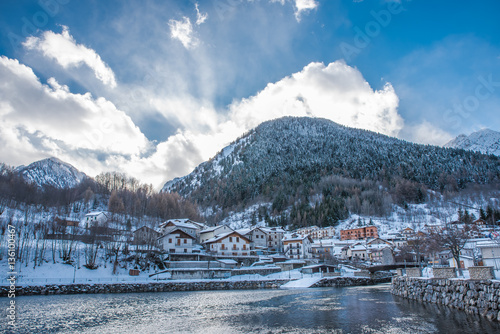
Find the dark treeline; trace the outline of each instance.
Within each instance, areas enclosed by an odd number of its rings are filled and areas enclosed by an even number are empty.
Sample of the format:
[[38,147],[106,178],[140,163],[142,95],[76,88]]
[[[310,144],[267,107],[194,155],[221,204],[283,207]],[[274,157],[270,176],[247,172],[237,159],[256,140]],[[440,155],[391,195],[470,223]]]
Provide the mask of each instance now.
[[76,201],[81,199],[85,190],[90,189],[95,193],[99,193],[99,185],[90,178],[84,179],[77,187],[61,189],[49,186],[43,188],[39,187],[35,184],[28,183],[24,179],[16,170],[11,167],[4,164],[0,164],[0,198],[5,205],[12,203],[24,203],[30,205],[40,205],[46,207],[56,207],[69,206]]
[[108,206],[108,210],[113,213],[123,213],[127,215],[138,217],[147,216],[163,219],[180,218],[188,218],[199,221],[202,219],[196,205],[180,196],[176,193],[159,193],[155,191],[151,185],[142,184],[136,179],[121,173],[114,172],[100,173],[95,179],[97,183],[101,188],[102,193],[109,196]]
[[146,216],[162,219],[179,218],[201,219],[196,205],[175,193],[157,193],[151,185],[142,184],[136,179],[121,173],[109,172],[98,175],[95,179],[89,178],[84,179],[77,187],[62,189],[46,186],[42,188],[34,184],[27,183],[24,179],[15,169],[3,164],[0,167],[0,210],[21,203],[46,207],[66,207],[66,212],[88,210],[106,207],[113,213],[123,214],[129,216],[139,217]]

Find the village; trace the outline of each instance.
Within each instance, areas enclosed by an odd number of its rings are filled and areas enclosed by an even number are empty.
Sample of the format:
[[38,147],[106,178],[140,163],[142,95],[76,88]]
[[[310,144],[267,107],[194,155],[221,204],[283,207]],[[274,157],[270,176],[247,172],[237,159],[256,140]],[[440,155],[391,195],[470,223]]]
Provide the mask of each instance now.
[[[47,238],[78,241],[84,245],[82,250],[87,260],[89,251],[95,252],[94,263],[86,262],[84,266],[90,269],[98,268],[96,256],[100,248],[109,255],[105,258],[127,270],[129,277],[137,276],[146,270],[151,280],[220,279],[248,275],[259,275],[263,277],[291,271],[301,272],[301,278],[306,274],[318,274],[322,277],[347,275],[368,276],[377,270],[393,271],[413,267],[419,267],[419,275],[432,277],[432,268],[452,267],[457,269],[456,275],[468,279],[468,267],[489,266],[492,276],[500,277],[500,244],[496,227],[481,219],[469,222],[453,221],[448,224],[426,224],[419,230],[408,227],[400,229],[381,229],[372,223],[349,229],[311,226],[289,231],[279,227],[256,226],[234,229],[227,225],[210,226],[188,219],[168,219],[154,228],[145,225],[129,231],[113,227],[111,214],[105,211],[88,212],[82,220],[66,218],[54,218],[60,228],[57,234],[47,235]],[[129,262],[118,261],[119,253]],[[450,236],[453,241],[447,243],[443,236]]]

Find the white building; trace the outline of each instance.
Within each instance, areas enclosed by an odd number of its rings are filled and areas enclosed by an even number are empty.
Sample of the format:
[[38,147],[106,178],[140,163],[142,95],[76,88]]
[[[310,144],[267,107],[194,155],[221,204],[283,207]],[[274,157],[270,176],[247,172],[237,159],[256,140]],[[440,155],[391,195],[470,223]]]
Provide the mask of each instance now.
[[164,235],[178,228],[195,238],[197,240],[199,240],[200,233],[202,229],[206,225],[184,218],[186,219],[174,219],[168,220],[160,225],[160,232]]
[[[465,269],[466,269],[475,265],[474,262],[474,258],[470,256],[461,255],[460,258],[460,268]],[[448,259],[449,266],[451,267],[458,268],[456,260],[452,257]]]
[[267,249],[268,245],[267,238],[268,236],[266,232],[265,232],[260,228],[253,228],[248,235],[250,236],[250,240],[252,241],[253,247],[255,249]]
[[233,231],[233,229],[226,225],[218,225],[220,226],[216,226],[204,229],[205,230],[200,231],[200,242],[203,243],[212,238],[218,235],[224,234]]
[[221,256],[247,256],[251,255],[251,241],[246,237],[242,235],[236,231],[225,233],[214,237],[211,239],[207,240],[204,244],[207,251],[215,254]]
[[287,257],[293,259],[307,259],[312,258],[312,245],[313,241],[309,235],[303,236],[294,233],[294,234],[286,236],[283,240],[284,253]]
[[85,229],[86,228],[88,228],[92,226],[101,225],[107,222],[110,217],[110,214],[106,212],[102,211],[96,211],[85,214],[84,221],[83,221]]
[[500,270],[500,242],[492,241],[487,242],[479,243],[477,245],[481,252],[483,264],[485,266],[492,266],[494,270]]
[[283,252],[283,240],[285,233],[285,232],[282,228],[276,227],[261,227],[260,230],[267,234],[267,247],[269,251],[276,252]]
[[192,253],[195,245],[196,241],[194,237],[188,234],[179,228],[175,228],[177,229],[172,230],[166,234],[158,238],[158,246],[169,253]]

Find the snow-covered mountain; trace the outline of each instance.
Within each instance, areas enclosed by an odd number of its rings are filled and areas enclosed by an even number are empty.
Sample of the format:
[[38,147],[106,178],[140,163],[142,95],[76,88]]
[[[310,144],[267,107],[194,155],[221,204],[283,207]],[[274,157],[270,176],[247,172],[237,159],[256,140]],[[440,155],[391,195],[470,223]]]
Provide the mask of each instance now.
[[276,215],[288,211],[291,222],[295,215],[301,220],[336,216],[339,220],[349,212],[383,213],[392,201],[401,204],[425,201],[426,188],[437,191],[458,191],[470,184],[497,184],[500,180],[500,159],[474,152],[446,149],[436,146],[415,144],[369,131],[345,127],[325,119],[286,117],[263,123],[225,148],[213,158],[201,164],[189,175],[167,182],[162,191],[176,192],[197,203],[208,212],[214,213],[220,210],[242,210],[256,203],[272,203],[271,211]]
[[20,166],[15,169],[22,175],[26,182],[34,184],[41,188],[49,186],[61,189],[74,187],[81,183],[87,176],[82,172],[81,172],[71,165],[60,160],[54,157],[49,158],[34,162],[27,166]]
[[467,150],[476,151],[486,154],[492,154],[500,156],[500,132],[495,131],[488,129],[483,129],[473,133],[468,136],[462,134],[457,137],[444,145],[444,147],[458,148]]

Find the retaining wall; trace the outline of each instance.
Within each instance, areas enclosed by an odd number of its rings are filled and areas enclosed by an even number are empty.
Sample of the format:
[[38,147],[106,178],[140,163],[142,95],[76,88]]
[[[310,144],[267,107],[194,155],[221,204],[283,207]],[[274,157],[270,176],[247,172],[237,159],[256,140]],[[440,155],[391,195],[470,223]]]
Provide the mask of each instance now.
[[375,284],[392,282],[390,277],[382,278],[353,277],[326,277],[311,286],[312,288],[323,287],[337,287],[358,286],[375,285]]
[[[16,287],[16,296],[39,295],[83,294],[108,293],[160,292],[185,291],[220,290],[270,289],[277,289],[290,280],[285,279],[278,279],[274,280],[255,280],[235,281],[231,280],[176,282],[138,283],[93,284],[46,285],[44,286],[20,286]],[[337,277],[327,277],[310,287],[338,287],[355,286],[372,285],[386,282],[390,282],[390,278]],[[9,286],[0,286],[0,297],[8,297]]]
[[[277,289],[289,280],[244,281],[233,281],[221,280],[219,281],[206,281],[145,283],[141,284],[137,283],[103,284],[80,284],[60,285],[28,286],[16,287],[16,296],[35,295],[83,294],[108,293],[158,292],[187,291],[210,290],[227,290],[260,289]],[[9,290],[9,286],[0,286],[0,297],[6,297]]]
[[434,303],[443,305],[462,310],[468,313],[481,315],[491,320],[500,321],[500,281],[484,280],[473,280],[443,279],[435,278],[431,279],[404,277],[393,277],[391,291],[394,295],[426,303]]

